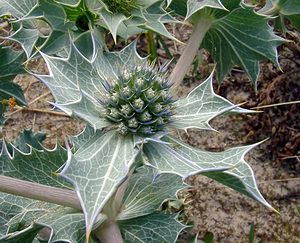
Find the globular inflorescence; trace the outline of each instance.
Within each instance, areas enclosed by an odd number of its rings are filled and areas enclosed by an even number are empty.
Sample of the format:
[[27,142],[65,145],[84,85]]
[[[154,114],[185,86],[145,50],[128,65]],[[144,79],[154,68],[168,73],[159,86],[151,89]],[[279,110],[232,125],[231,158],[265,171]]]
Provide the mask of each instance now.
[[170,85],[160,72],[151,67],[142,67],[129,69],[123,71],[119,78],[106,88],[108,92],[104,104],[106,108],[106,118],[112,122],[118,124],[118,129],[121,134],[136,133],[140,135],[151,135],[165,130],[165,125],[171,122],[171,117],[174,113],[174,101],[169,93]]

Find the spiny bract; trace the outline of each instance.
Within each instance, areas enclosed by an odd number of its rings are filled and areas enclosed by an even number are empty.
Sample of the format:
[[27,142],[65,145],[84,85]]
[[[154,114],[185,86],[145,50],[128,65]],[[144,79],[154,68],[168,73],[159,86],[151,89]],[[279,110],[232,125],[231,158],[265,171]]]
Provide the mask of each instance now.
[[149,135],[166,130],[165,129],[165,125],[171,122],[171,117],[174,113],[174,101],[169,93],[170,86],[168,82],[164,77],[163,73],[159,72],[150,66],[143,66],[130,69],[124,70],[117,80],[113,82],[113,84],[106,87],[108,93],[105,100],[104,105],[106,109],[106,118],[113,123],[117,123],[120,134],[137,133],[141,135]]

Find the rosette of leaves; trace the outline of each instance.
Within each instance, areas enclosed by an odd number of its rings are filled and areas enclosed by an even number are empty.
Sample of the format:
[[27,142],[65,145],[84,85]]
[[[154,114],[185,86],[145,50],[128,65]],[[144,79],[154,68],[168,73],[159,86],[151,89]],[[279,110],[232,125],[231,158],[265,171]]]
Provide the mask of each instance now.
[[168,3],[170,8],[180,15],[184,17],[194,25],[193,30],[194,36],[199,35],[192,40],[195,47],[193,53],[188,54],[194,57],[199,46],[205,48],[212,56],[216,64],[217,78],[220,83],[223,80],[226,74],[230,73],[233,67],[237,66],[241,68],[246,72],[256,88],[256,84],[260,69],[259,62],[263,60],[270,60],[279,67],[276,47],[284,42],[285,40],[274,34],[273,30],[268,23],[271,18],[270,16],[264,16],[254,11],[254,7],[245,4],[240,0],[206,0],[202,1],[188,0],[170,0]]
[[41,50],[45,53],[61,56],[66,56],[70,46],[70,34],[71,40],[86,57],[91,60],[95,57],[96,51],[106,46],[104,39],[106,32],[104,28],[108,29],[115,40],[118,34],[126,39],[134,34],[140,33],[146,30],[151,30],[168,37],[173,38],[163,25],[166,23],[175,21],[161,6],[162,2],[156,1],[128,0],[121,1],[117,0],[110,1],[88,0],[64,1],[46,0],[24,0],[16,1],[0,0],[0,16],[8,16],[7,20],[11,26],[12,32],[10,36],[0,38],[8,39],[20,43],[28,58],[36,54],[36,49]]
[[[107,53],[101,53],[92,61],[85,58],[73,44],[67,59],[51,56],[41,53],[48,67],[49,75],[34,75],[49,87],[56,101],[53,105],[72,116],[80,118],[87,122],[90,126],[82,134],[72,140],[76,149],[68,149],[68,158],[60,174],[64,178],[73,184],[81,203],[85,219],[87,236],[89,236],[98,218],[100,212],[107,213],[106,206],[112,202],[119,187],[135,168],[142,164],[155,168],[157,174],[175,174],[184,179],[191,175],[201,173],[226,185],[258,201],[271,208],[261,195],[257,187],[252,170],[243,157],[254,145],[233,148],[222,152],[209,152],[196,149],[169,135],[169,130],[174,128],[187,130],[189,128],[212,129],[208,122],[218,115],[228,112],[244,113],[248,111],[234,105],[225,99],[215,94],[212,87],[212,74],[201,85],[196,88],[185,98],[175,101],[172,97],[169,83],[164,72],[164,68],[156,69],[147,63],[146,59],[139,56],[133,43],[119,52]],[[120,208],[108,212],[109,217],[117,217]]]
[[279,29],[281,29],[286,32],[288,31],[285,26],[286,26],[285,21],[287,19],[290,21],[291,25],[299,30],[300,30],[300,8],[299,1],[295,0],[267,0],[265,6],[261,9],[258,12],[262,14],[271,16],[276,17],[275,23],[275,27]]

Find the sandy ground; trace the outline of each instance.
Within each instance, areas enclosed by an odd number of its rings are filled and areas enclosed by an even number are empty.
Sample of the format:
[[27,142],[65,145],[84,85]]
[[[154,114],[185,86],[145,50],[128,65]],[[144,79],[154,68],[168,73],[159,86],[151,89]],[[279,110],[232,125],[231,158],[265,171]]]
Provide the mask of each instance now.
[[[268,141],[250,152],[247,156],[247,160],[255,172],[259,187],[263,195],[274,207],[280,211],[280,215],[272,212],[263,206],[233,191],[202,176],[194,176],[188,179],[188,183],[194,186],[194,189],[184,194],[192,200],[185,208],[185,213],[188,220],[194,224],[192,233],[199,233],[199,241],[208,232],[212,232],[214,236],[214,242],[247,242],[251,224],[255,225],[255,242],[262,240],[266,242],[300,242],[300,216],[296,211],[296,205],[300,204],[299,191],[300,180],[296,178],[298,174],[294,171],[287,171],[277,163],[272,154],[275,150],[270,150]],[[7,139],[12,139],[25,128],[31,128],[35,131],[41,131],[47,133],[47,138],[44,145],[51,148],[58,141],[63,144],[65,135],[75,135],[83,129],[84,124],[78,120],[55,114],[46,113],[52,108],[50,102],[54,101],[45,86],[29,75],[22,75],[17,78],[16,82],[20,84],[24,91],[30,110],[16,111],[7,112],[7,121],[3,131]],[[185,141],[194,146],[199,148],[217,151],[234,146],[249,143],[249,121],[259,114],[248,116],[225,116],[215,119],[212,123],[213,127],[217,129],[219,133],[192,130],[187,133],[178,133]],[[251,97],[251,91],[243,89],[243,84],[237,87],[236,80],[242,75],[247,86],[251,87],[250,81],[244,75],[238,72],[228,77],[225,85],[221,90],[223,95],[232,100],[239,103]],[[184,96],[198,84],[202,81],[194,78],[187,78],[180,89],[179,96]],[[210,61],[203,59],[198,73],[205,77],[209,71],[206,64]],[[181,53],[182,47],[170,43],[172,53]],[[181,33],[180,39],[185,39],[189,31],[181,29],[175,33]],[[45,67],[37,62],[35,69],[45,73]],[[41,109],[47,112],[35,112],[30,109]],[[251,142],[260,140],[253,136]],[[164,51],[160,51],[162,56]]]

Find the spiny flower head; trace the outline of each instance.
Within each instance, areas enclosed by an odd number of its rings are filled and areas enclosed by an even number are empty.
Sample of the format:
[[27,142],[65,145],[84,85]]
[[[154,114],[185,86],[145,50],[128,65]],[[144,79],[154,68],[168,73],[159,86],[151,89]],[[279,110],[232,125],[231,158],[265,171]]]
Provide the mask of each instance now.
[[111,122],[118,124],[119,129],[118,129],[121,134],[134,133],[141,135],[151,135],[165,130],[165,125],[171,122],[171,118],[174,113],[174,101],[169,93],[170,86],[168,82],[164,77],[163,73],[150,66],[145,66],[141,67],[136,67],[123,70],[118,79],[106,88],[108,92],[105,99],[104,104],[106,111],[106,118]]

